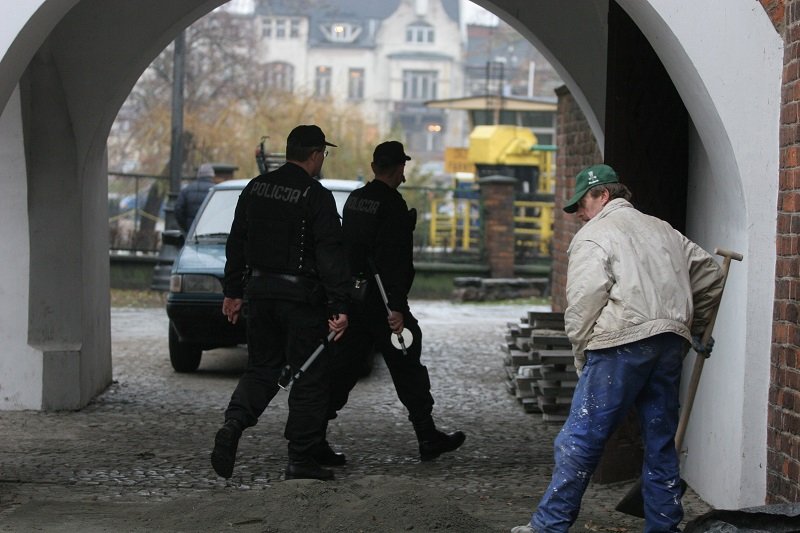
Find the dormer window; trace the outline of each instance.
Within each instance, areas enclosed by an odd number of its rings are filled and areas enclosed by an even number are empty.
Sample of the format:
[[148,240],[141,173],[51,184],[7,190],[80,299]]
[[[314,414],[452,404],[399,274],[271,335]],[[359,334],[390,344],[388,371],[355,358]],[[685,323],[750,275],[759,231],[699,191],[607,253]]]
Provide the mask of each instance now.
[[352,43],[358,38],[362,31],[362,27],[346,22],[335,22],[331,23],[320,25],[320,29],[329,42]]
[[300,38],[300,18],[283,18],[265,17],[262,21],[262,34],[265,39],[296,39]]
[[434,27],[424,23],[414,23],[406,27],[406,42],[411,43],[434,43]]

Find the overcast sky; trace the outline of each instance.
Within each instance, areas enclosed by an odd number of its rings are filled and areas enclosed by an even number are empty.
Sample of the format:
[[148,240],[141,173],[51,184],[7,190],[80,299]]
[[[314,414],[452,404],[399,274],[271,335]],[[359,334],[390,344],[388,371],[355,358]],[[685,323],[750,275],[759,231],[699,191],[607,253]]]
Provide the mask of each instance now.
[[497,17],[493,14],[468,0],[462,0],[463,18],[465,23],[471,24],[492,25],[497,25]]

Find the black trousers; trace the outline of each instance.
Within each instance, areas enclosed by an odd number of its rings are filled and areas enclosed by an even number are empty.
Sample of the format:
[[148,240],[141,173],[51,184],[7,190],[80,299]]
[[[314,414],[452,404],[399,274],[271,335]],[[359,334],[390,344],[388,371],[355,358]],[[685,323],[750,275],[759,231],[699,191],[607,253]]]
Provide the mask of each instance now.
[[[294,301],[271,299],[249,299],[248,304],[247,329],[248,351],[248,365],[235,390],[225,413],[225,419],[237,419],[246,427],[253,426],[278,391],[278,378],[287,362],[296,371],[326,337],[328,330],[324,306]],[[288,442],[288,453],[291,460],[307,456],[312,447],[321,442],[327,422],[326,416],[329,394],[329,349],[325,349],[301,377],[293,383],[288,397],[289,413],[284,434]]]
[[409,310],[403,311],[405,328],[413,334],[413,341],[406,354],[392,345],[390,337],[391,333],[387,320],[387,313],[382,302],[370,299],[366,304],[351,310],[350,323],[344,335],[336,344],[331,373],[331,392],[328,419],[333,419],[346,404],[350,393],[361,375],[366,358],[372,357],[375,352],[381,353],[390,372],[399,399],[408,411],[411,422],[424,421],[431,416],[434,400],[431,394],[428,370],[420,361],[422,346],[422,334],[418,323]]

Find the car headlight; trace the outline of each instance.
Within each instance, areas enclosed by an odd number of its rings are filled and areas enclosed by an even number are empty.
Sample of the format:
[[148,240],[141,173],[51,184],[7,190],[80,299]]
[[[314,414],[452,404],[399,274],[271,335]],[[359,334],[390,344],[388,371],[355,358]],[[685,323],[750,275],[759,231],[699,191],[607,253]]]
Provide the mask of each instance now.
[[222,293],[222,285],[219,279],[214,276],[208,275],[199,275],[191,274],[177,275],[170,276],[170,292],[177,293]]

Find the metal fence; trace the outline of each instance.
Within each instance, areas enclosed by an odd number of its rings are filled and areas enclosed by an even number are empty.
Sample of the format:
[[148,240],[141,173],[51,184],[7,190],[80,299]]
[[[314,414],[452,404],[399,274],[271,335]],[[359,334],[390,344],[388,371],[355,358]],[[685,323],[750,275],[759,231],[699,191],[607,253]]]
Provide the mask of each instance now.
[[[486,263],[481,222],[482,209],[478,191],[473,189],[416,187],[407,185],[402,187],[402,193],[409,207],[416,210],[416,229],[414,233],[414,252],[416,262]],[[108,173],[110,247],[112,252],[138,254],[156,254],[159,250],[168,198],[169,178],[136,174]],[[515,258],[519,264],[529,259],[549,257],[552,232],[553,202],[514,201]]]
[[[160,247],[169,190],[169,177],[126,173],[110,173],[108,175],[108,196],[110,248],[112,252],[125,252],[141,254],[156,254]],[[184,178],[184,182],[192,178]]]

